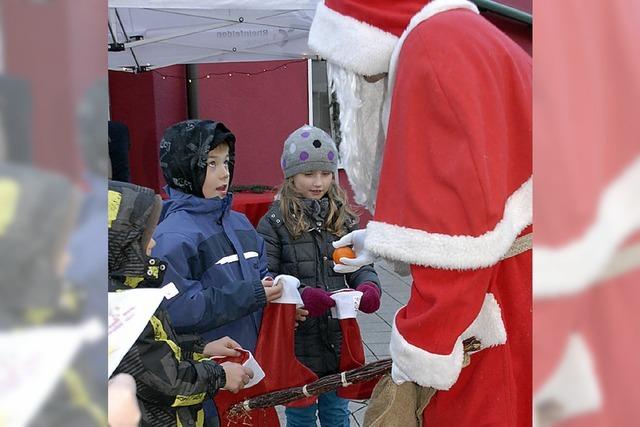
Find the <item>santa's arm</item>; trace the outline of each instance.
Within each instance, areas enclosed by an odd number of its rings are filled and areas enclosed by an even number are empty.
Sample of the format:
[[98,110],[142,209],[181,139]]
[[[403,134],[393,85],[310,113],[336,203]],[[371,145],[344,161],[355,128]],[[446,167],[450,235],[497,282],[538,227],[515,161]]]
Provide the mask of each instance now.
[[456,381],[462,368],[463,360],[463,348],[462,341],[473,336],[479,340],[484,348],[506,343],[506,334],[498,304],[493,295],[486,292],[494,272],[493,267],[476,270],[462,271],[444,270],[412,265],[411,270],[414,281],[411,290],[410,303],[397,312],[393,326],[390,344],[391,356],[393,360],[392,377],[396,383],[411,381],[421,385],[443,390],[449,389]]

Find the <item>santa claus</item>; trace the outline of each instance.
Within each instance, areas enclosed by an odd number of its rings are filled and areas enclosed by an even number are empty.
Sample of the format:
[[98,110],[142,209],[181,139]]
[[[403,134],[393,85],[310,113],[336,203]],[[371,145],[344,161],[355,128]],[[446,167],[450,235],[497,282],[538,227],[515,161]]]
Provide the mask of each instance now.
[[[336,245],[353,245],[358,257],[334,268],[338,271],[351,272],[379,257],[410,264],[413,282],[410,300],[396,314],[391,336],[392,380],[397,385],[411,383],[439,390],[421,414],[428,425],[528,425],[531,421],[531,229],[532,214],[531,150],[531,57],[479,14],[475,4],[465,0],[403,1],[327,0],[319,5],[309,34],[309,46],[328,61],[331,82],[340,104],[341,156],[357,200],[375,214],[366,229],[345,236]],[[480,341],[483,349],[472,356],[470,364],[463,369],[463,340],[473,336]]]

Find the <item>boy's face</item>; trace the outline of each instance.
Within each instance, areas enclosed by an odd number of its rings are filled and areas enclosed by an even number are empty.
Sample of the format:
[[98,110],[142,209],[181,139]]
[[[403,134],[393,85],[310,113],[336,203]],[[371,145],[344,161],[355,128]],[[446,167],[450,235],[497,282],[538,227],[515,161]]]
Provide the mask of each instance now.
[[293,180],[295,188],[304,198],[317,200],[322,198],[328,191],[333,181],[333,173],[328,171],[313,171],[309,172],[299,173],[294,176]]
[[205,198],[214,198],[216,197],[225,198],[228,188],[230,174],[229,173],[229,148],[227,144],[220,144],[208,153],[206,176],[202,191]]

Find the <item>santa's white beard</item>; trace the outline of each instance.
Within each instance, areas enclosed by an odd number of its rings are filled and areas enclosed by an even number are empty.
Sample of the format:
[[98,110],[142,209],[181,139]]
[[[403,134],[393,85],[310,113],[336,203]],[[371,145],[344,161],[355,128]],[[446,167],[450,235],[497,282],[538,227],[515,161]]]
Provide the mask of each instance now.
[[382,114],[386,85],[386,77],[374,83],[366,82],[363,77],[331,63],[327,63],[328,77],[331,87],[336,93],[339,109],[340,128],[342,139],[339,147],[341,162],[347,173],[348,178],[355,195],[355,201],[373,213],[375,208],[375,201],[382,160],[385,136],[382,124]]

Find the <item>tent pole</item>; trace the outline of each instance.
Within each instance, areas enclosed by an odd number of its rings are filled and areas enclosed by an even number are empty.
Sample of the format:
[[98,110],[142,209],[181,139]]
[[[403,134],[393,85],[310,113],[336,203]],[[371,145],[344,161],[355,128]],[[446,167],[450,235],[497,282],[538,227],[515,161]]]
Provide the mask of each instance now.
[[187,91],[187,111],[188,119],[199,119],[198,104],[198,68],[197,64],[186,64],[186,71],[187,77],[185,81]]
[[314,125],[313,120],[314,122],[313,109],[313,80],[312,63],[312,59],[308,57],[307,62],[307,80],[308,86],[307,84],[308,94],[308,124],[312,126]]

